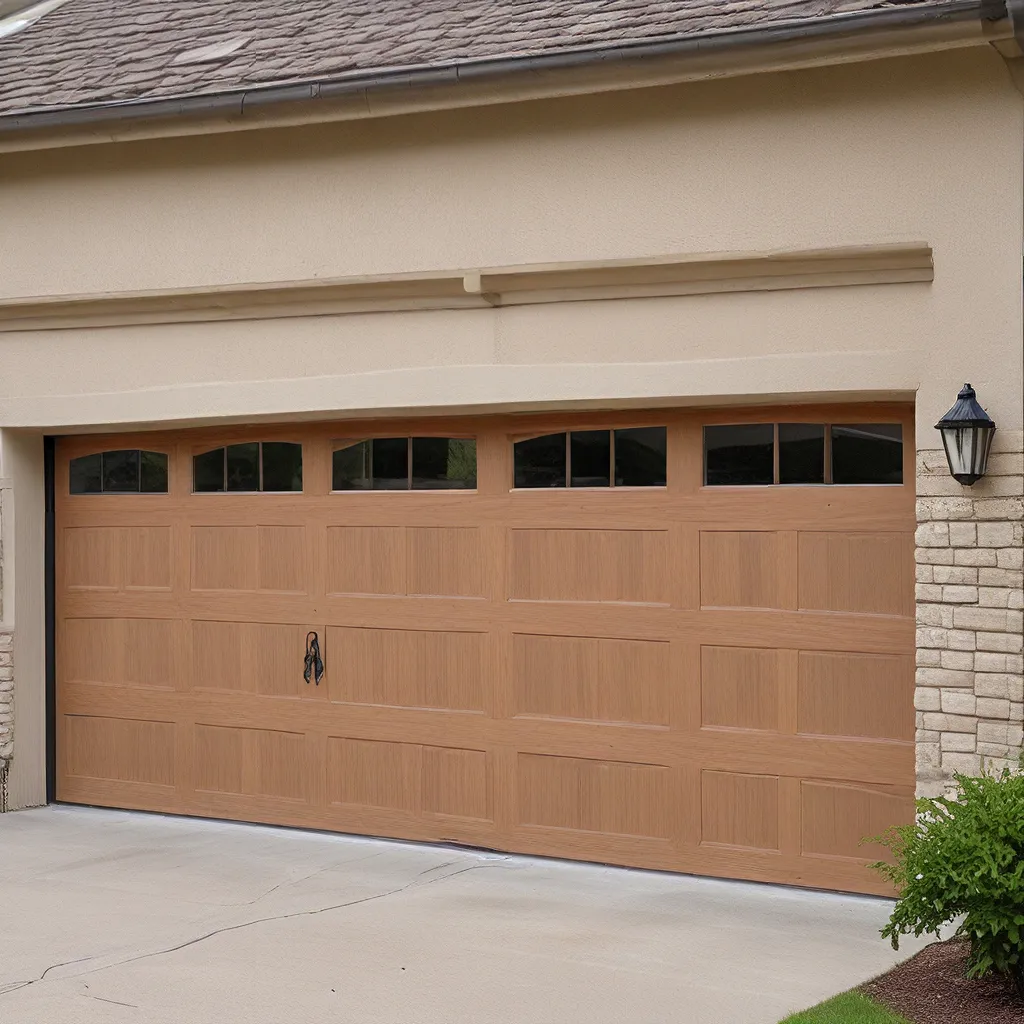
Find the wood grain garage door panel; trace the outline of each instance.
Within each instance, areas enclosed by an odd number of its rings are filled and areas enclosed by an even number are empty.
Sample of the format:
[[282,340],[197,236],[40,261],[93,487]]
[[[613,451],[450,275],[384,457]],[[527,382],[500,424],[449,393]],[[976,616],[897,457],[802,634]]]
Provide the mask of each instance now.
[[484,594],[480,533],[476,528],[454,527],[410,527],[405,530],[405,541],[407,593],[413,596],[440,596],[481,598]]
[[780,720],[780,651],[775,649],[710,647],[701,648],[702,723],[706,726],[716,726],[739,729],[778,731]]
[[191,625],[191,673],[188,681],[193,689],[234,691],[268,696],[302,698],[307,696],[308,687],[302,674],[306,635],[316,626],[275,623],[192,620]]
[[706,844],[716,844],[774,851],[779,850],[779,777],[704,770],[701,775],[702,841]]
[[515,600],[540,601],[664,604],[668,602],[667,532],[648,530],[539,529],[515,529],[510,532],[511,598]]
[[326,531],[327,547],[327,593],[331,595],[340,594],[377,594],[400,595],[407,593],[404,535],[405,527],[343,526],[329,526]]
[[148,527],[86,527],[65,529],[62,533],[63,549],[63,578],[68,591],[170,591],[172,583],[171,529],[166,526]]
[[121,531],[121,542],[124,550],[123,573],[125,591],[139,590],[168,591],[172,588],[172,569],[173,561],[171,528],[164,526],[152,527],[130,527]]
[[875,844],[864,844],[863,839],[878,836],[895,822],[904,822],[913,817],[914,801],[911,791],[896,792],[891,789],[811,781],[804,781],[801,786],[802,849],[804,853],[861,860],[867,858],[873,860],[888,859],[888,850]]
[[[905,478],[912,482],[913,410],[899,405],[631,412],[239,427],[60,439],[56,469],[58,799],[445,842],[662,869],[884,894],[886,884],[867,867],[880,853],[860,840],[913,817],[913,486],[703,487],[702,427],[747,422],[900,422],[906,442]],[[513,443],[524,437],[620,427],[665,427],[667,486],[513,488]],[[332,464],[337,438],[475,437],[477,488],[388,491],[333,491]],[[302,444],[301,492],[192,494],[192,455],[254,440]],[[70,495],[70,459],[134,447],[168,452],[168,493]],[[315,639],[324,673],[304,675],[307,650]]]
[[914,660],[908,656],[812,652],[801,652],[799,664],[799,698],[798,729],[800,733],[899,740],[909,742],[914,739]]
[[68,618],[63,623],[62,651],[64,656],[65,678],[70,682],[173,689],[176,681],[175,663],[176,647],[180,630],[178,621],[169,619],[87,618]]
[[167,786],[173,785],[175,780],[175,728],[173,723],[84,716],[66,716],[64,720],[64,762],[67,775],[73,777]]
[[280,731],[222,727],[198,724],[195,728],[195,785],[198,790],[239,795],[277,797],[300,801],[307,801],[311,790],[306,741],[304,735]]
[[479,529],[466,527],[334,526],[327,529],[328,559],[327,593],[332,594],[365,594],[464,597],[482,597],[484,592]]
[[792,606],[789,586],[792,569],[792,539],[786,535],[775,532],[723,532],[702,532],[700,563],[701,599],[703,607],[784,609]]
[[518,762],[519,823],[605,834],[666,838],[670,835],[671,821],[665,811],[671,801],[671,770],[664,766],[525,754],[519,754]]
[[426,812],[490,821],[494,815],[491,809],[489,759],[485,751],[426,746],[421,748],[422,807]]
[[303,526],[193,526],[192,531],[192,589],[199,590],[256,591],[305,594],[308,583],[308,573],[306,561],[306,532]]
[[63,529],[62,533],[63,547],[63,577],[66,589],[72,591],[121,590],[123,583],[123,558],[121,550],[122,530],[112,527],[79,527]]
[[482,711],[485,706],[484,651],[485,637],[482,633],[330,627],[327,632],[332,668],[328,690],[331,702],[458,711]]
[[328,799],[332,804],[351,805],[362,810],[386,809],[418,814],[446,815],[490,821],[490,780],[487,754],[483,751],[405,743],[331,737],[328,741],[327,772]]
[[515,634],[513,639],[514,711],[519,716],[538,716],[571,720],[668,726],[672,684],[670,651],[668,642]]
[[800,608],[899,616],[912,615],[913,571],[912,552],[908,550],[904,536],[896,533],[868,534],[802,532],[799,539],[799,590]]

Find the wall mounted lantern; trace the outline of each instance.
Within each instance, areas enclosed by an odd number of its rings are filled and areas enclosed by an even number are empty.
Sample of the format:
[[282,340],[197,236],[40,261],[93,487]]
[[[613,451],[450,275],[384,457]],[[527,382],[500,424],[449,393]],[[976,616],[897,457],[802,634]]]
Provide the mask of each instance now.
[[969,383],[962,388],[954,405],[940,420],[936,425],[941,434],[951,475],[961,484],[972,485],[985,475],[996,425],[977,401],[975,391]]

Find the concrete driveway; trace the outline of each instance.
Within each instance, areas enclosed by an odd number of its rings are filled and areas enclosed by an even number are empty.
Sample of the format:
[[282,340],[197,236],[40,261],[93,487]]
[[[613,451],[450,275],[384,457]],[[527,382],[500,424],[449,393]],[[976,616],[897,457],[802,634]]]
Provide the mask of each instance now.
[[53,807],[0,816],[0,1020],[28,1024],[82,1024],[128,1022],[418,1024],[625,1024],[766,1024],[887,969],[897,958],[877,934],[890,906],[884,901],[502,855],[87,808]]

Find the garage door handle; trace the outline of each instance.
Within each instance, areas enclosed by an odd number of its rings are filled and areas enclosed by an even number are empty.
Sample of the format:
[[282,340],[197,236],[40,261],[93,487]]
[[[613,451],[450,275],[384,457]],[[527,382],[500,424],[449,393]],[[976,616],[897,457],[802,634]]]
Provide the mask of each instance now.
[[306,684],[310,684],[311,678],[315,678],[315,685],[319,686],[324,674],[324,663],[321,656],[318,635],[315,631],[310,631],[306,638],[306,649],[303,676]]

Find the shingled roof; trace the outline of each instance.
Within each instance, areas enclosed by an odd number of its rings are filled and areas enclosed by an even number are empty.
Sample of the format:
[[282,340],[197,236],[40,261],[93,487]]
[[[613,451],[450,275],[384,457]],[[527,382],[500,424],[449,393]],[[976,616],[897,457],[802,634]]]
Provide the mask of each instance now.
[[577,0],[189,0],[53,0],[39,19],[0,40],[0,117],[93,105],[188,97],[398,70],[436,67],[638,45],[663,40],[691,39],[785,21],[837,18],[882,8],[922,8],[940,13],[958,0]]

